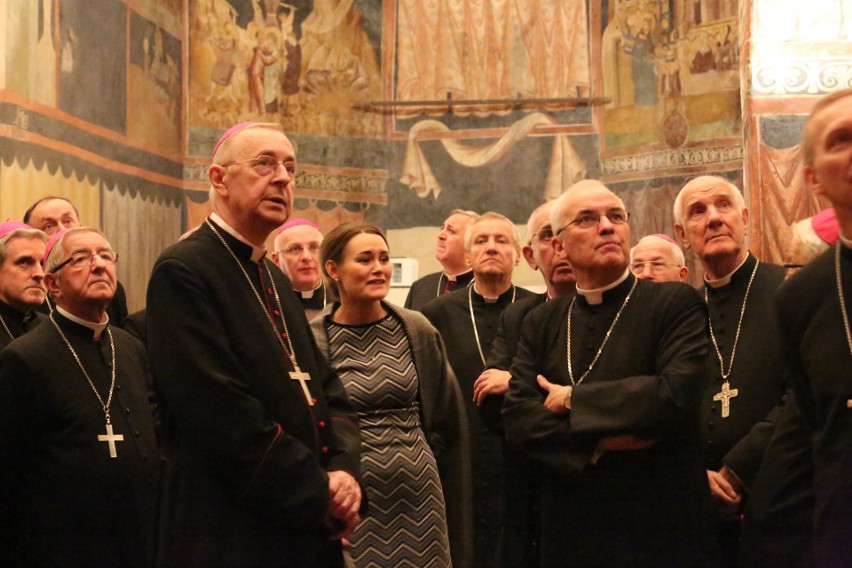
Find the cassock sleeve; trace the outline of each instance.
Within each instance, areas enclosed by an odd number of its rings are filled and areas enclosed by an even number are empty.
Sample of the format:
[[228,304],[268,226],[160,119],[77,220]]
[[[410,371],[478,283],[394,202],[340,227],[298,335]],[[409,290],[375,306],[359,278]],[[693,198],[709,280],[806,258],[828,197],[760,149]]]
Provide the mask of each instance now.
[[222,489],[251,509],[257,518],[292,523],[301,519],[319,523],[325,517],[328,507],[328,477],[314,453],[304,444],[267,418],[266,410],[254,391],[246,370],[228,340],[229,333],[215,299],[209,296],[199,276],[182,263],[172,258],[158,261],[151,276],[148,292],[148,322],[150,363],[167,411],[174,417],[180,432],[180,451],[188,451],[209,465],[206,469],[220,481]]
[[803,309],[796,299],[797,294],[794,288],[799,282],[790,280],[781,285],[775,299],[776,320],[779,327],[779,334],[781,342],[781,350],[785,357],[790,378],[789,382],[791,386],[790,397],[790,402],[813,430],[817,424],[816,406],[812,394],[810,385],[800,357],[800,351],[801,347],[796,337],[799,327],[797,314],[795,308]]
[[[708,351],[707,320],[706,306],[694,290],[686,286],[678,286],[676,291],[666,296],[652,307],[658,317],[645,318],[636,323],[643,326],[647,320],[655,322],[647,332],[652,333],[656,344],[654,359],[655,374],[630,376],[616,380],[598,381],[582,384],[575,388],[572,397],[571,424],[575,433],[592,434],[602,437],[621,434],[630,434],[646,438],[667,437],[683,426],[685,419],[692,418],[699,407],[704,385],[706,355]],[[642,329],[635,329],[634,333],[643,333]]]
[[[9,510],[7,503],[14,493],[18,474],[23,468],[24,451],[27,445],[29,437],[27,427],[36,424],[37,413],[35,417],[30,414],[38,411],[35,405],[35,391],[39,387],[33,380],[31,371],[18,352],[8,346],[0,351],[0,461],[3,465],[0,469],[0,518],[3,511]],[[0,527],[4,525],[5,521],[0,522]]]
[[596,447],[596,440],[575,435],[572,431],[569,416],[565,414],[556,414],[548,410],[543,404],[545,398],[537,384],[536,378],[543,366],[536,356],[536,352],[541,353],[548,349],[540,344],[544,339],[541,331],[551,326],[544,326],[535,312],[524,319],[516,356],[511,364],[509,387],[502,408],[502,417],[506,441],[509,446],[522,451],[536,460],[560,471],[569,474],[582,471],[589,462]]

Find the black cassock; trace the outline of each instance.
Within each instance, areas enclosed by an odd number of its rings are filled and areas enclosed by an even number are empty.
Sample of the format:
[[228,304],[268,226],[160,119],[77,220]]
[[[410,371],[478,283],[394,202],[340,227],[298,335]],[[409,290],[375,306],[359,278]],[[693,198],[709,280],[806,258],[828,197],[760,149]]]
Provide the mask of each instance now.
[[[97,438],[106,434],[104,411],[72,355],[51,322],[47,320],[0,352],[0,504],[0,539],[2,543],[0,566],[146,566],[152,563],[153,527],[159,460],[154,418],[149,401],[146,360],[143,346],[123,330],[110,325],[116,352],[116,383],[110,411],[113,433],[124,437],[115,443],[117,458],[111,458],[108,443]],[[111,351],[106,331],[95,343],[92,330],[71,321],[54,311],[53,316],[74,348],[104,402],[107,398],[111,381]]]
[[[147,306],[148,344],[155,384],[163,406],[164,455],[168,460],[161,507],[160,562],[171,566],[256,565],[328,566],[343,562],[338,541],[330,541],[331,529],[324,524],[329,502],[327,470],[344,470],[358,477],[360,439],[357,423],[340,381],[318,349],[289,279],[269,261],[251,261],[252,248],[216,227],[240,262],[233,257],[206,222],[194,234],[166,250],[156,262],[149,285]],[[278,295],[300,370],[311,375],[307,385],[316,404],[309,406],[299,382],[290,379],[290,366],[276,335],[284,332],[274,294]],[[274,329],[239,266],[243,267],[275,322]]]
[[[722,419],[720,402],[712,399],[721,390],[722,382],[719,360],[712,346],[707,361],[707,384],[702,400],[702,434],[707,468],[716,471],[724,464],[730,468],[747,488],[742,536],[737,521],[718,524],[722,558],[732,565],[737,565],[737,549],[745,566],[806,566],[810,559],[810,532],[808,528],[812,514],[812,476],[809,443],[804,424],[795,409],[783,397],[789,381],[787,366],[782,353],[773,304],[776,292],[784,279],[785,271],[781,266],[760,262],[750,289],[733,365],[729,378],[730,388],[738,391],[738,395],[730,400],[730,415]],[[707,287],[709,318],[727,370],[729,366],[744,298],[757,261],[752,254],[732,276],[729,284],[715,289]]]
[[11,337],[7,332],[6,329],[0,326],[0,351],[16,338],[33,329],[45,318],[44,314],[35,309],[31,309],[26,313],[22,313],[0,300],[0,315],[11,333]]
[[[692,288],[678,283],[659,284],[640,280],[596,365],[584,381],[574,388],[570,414],[554,414],[543,405],[545,394],[536,384],[537,373],[557,384],[570,384],[567,367],[567,317],[571,298],[555,299],[535,309],[524,319],[520,343],[511,370],[512,377],[502,413],[508,445],[527,454],[541,469],[541,566],[705,566],[713,563],[709,530],[709,498],[699,443],[699,411],[708,343],[703,302]],[[591,305],[578,294],[572,317],[572,361],[575,380],[579,380],[592,361],[636,277],[628,274],[625,281],[603,294],[603,304]],[[623,434],[658,441],[647,450],[613,451],[594,456],[600,439]]]
[[434,273],[428,274],[412,283],[405,301],[404,307],[410,309],[420,311],[428,303],[438,297],[444,295],[446,290],[450,292],[467,287],[473,280],[473,270],[458,275],[455,281],[450,281],[444,273],[439,271]]
[[478,417],[479,411],[473,401],[473,384],[485,368],[482,361],[472,325],[469,298],[473,303],[473,309],[480,346],[484,357],[488,358],[491,343],[496,335],[501,314],[511,303],[534,295],[530,290],[512,286],[494,302],[487,302],[470,286],[442,296],[424,306],[422,312],[440,333],[446,346],[448,358],[460,385],[470,428],[472,455],[472,466],[474,517],[474,562],[476,566],[490,566],[499,537],[501,518],[501,477],[502,455],[500,437],[489,431]]
[[[795,400],[813,431],[815,506],[815,552],[817,565],[823,567],[848,566],[852,557],[852,358],[843,321],[836,280],[834,248],[831,248],[793,275],[779,290],[776,305],[785,354],[791,366]],[[852,250],[843,246],[841,258],[842,282],[847,313],[852,309]]]

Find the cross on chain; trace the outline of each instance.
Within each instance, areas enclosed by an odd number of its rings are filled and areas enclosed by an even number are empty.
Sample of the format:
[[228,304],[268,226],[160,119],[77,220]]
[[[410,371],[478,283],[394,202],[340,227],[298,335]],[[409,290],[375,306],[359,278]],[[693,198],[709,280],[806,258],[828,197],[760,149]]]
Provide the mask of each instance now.
[[738,396],[738,389],[731,389],[728,380],[722,383],[721,391],[713,396],[713,401],[721,401],[721,418],[727,418],[730,414],[730,399],[734,398]]
[[124,441],[124,436],[119,434],[117,435],[113,433],[113,428],[111,423],[106,423],[106,435],[98,435],[98,441],[107,442],[109,446],[110,456],[112,458],[117,458],[117,453],[116,449],[115,442],[120,441]]
[[310,381],[310,376],[308,373],[299,371],[290,371],[289,374],[291,379],[299,382],[307,402],[308,406],[313,406],[313,399],[307,385],[307,381]]

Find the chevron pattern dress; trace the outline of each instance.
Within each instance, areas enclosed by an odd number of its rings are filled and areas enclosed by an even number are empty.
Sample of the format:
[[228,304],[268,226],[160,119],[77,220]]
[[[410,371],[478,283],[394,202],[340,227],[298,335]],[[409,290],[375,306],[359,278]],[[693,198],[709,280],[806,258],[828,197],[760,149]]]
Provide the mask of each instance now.
[[362,437],[361,452],[362,475],[369,502],[369,511],[351,537],[351,556],[357,568],[437,567],[444,568],[451,565],[444,499],[435,459],[420,424],[418,398],[418,380],[409,343],[401,321],[390,314],[376,323],[355,326],[338,324],[326,318],[325,322],[332,366],[338,374],[358,414]]

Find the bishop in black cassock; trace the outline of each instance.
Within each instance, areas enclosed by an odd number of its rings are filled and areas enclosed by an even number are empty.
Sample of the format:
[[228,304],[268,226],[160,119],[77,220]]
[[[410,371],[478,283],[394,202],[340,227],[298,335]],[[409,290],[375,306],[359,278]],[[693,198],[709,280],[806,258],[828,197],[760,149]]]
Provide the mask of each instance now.
[[[814,526],[816,565],[823,567],[846,566],[852,556],[852,434],[852,347],[849,340],[849,329],[845,326],[838,288],[836,264],[838,249],[832,248],[793,275],[779,290],[776,305],[785,355],[792,368],[795,400],[813,431],[815,508]],[[841,281],[847,321],[852,315],[852,242],[839,243]]]
[[404,308],[415,310],[422,311],[423,307],[431,301],[441,296],[467,287],[473,280],[474,276],[472,270],[466,272],[451,278],[441,271],[425,275],[419,279],[412,283],[405,301]]
[[34,308],[25,313],[19,311],[0,300],[0,317],[2,317],[9,329],[9,334],[4,327],[0,327],[0,351],[15,339],[32,330],[46,318],[43,314]]

